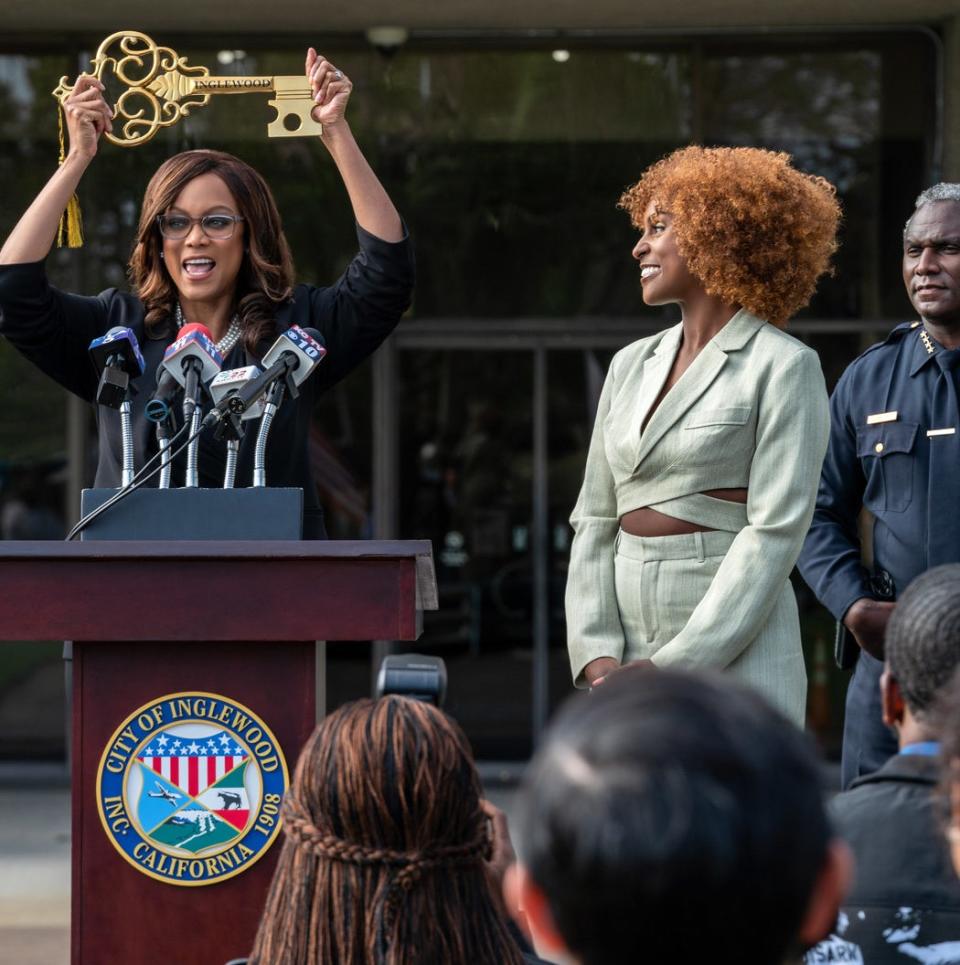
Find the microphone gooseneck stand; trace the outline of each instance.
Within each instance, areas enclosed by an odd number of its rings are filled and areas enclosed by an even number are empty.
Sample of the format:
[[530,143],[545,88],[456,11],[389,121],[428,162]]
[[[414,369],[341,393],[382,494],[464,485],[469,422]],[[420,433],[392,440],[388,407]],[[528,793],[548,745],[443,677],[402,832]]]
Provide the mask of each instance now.
[[172,468],[172,463],[170,457],[171,434],[167,425],[162,422],[157,424],[156,432],[159,452],[161,459],[161,467],[158,488],[165,489],[170,488]]
[[254,456],[253,487],[266,487],[265,459],[267,438],[274,418],[282,401],[286,388],[286,383],[282,380],[278,380],[271,388],[266,402],[257,437]]
[[173,373],[166,371],[162,362],[157,371],[157,389],[154,395],[145,406],[146,417],[156,424],[156,435],[158,450],[161,460],[161,465],[158,488],[170,489],[172,465],[170,455],[171,438],[176,428],[170,404],[171,396],[176,393],[178,384]]
[[199,487],[198,465],[199,430],[201,424],[202,414],[199,406],[195,403],[190,408],[189,415],[185,404],[184,411],[185,421],[189,420],[191,442],[187,449],[187,461],[184,487]]
[[230,439],[227,443],[226,461],[223,488],[227,489],[234,488],[236,475],[236,471],[240,441],[239,439]]
[[201,373],[201,363],[194,357],[187,357],[182,363],[185,376],[185,389],[183,407],[184,422],[189,425],[190,443],[187,448],[187,458],[184,487],[189,488],[199,488],[198,464],[199,432],[201,425],[202,415],[200,400],[202,390]]
[[217,438],[225,437],[227,441],[226,459],[223,488],[227,489],[235,487],[237,465],[240,443],[243,437],[242,423],[238,417],[229,416],[220,423],[216,434]]
[[124,488],[132,483],[134,475],[133,435],[132,422],[132,402],[126,398],[120,405],[119,410],[121,425],[122,449],[122,461],[121,484]]

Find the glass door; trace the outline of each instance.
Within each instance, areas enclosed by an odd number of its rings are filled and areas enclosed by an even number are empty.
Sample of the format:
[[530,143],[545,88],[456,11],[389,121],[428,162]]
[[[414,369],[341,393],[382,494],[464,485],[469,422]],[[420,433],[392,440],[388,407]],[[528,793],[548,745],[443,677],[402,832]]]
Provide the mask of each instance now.
[[434,551],[441,610],[425,614],[424,634],[411,649],[444,657],[449,677],[447,709],[467,730],[478,758],[505,759],[527,756],[531,746],[532,625],[533,619],[531,512],[533,460],[532,443],[533,366],[530,351],[465,351],[442,349],[398,352],[399,538],[431,538]]

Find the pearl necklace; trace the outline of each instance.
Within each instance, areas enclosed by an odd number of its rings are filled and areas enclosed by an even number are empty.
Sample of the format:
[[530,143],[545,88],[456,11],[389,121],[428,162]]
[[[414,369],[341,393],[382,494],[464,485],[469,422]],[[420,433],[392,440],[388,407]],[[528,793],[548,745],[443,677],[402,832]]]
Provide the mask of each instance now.
[[[241,333],[241,328],[239,315],[235,313],[231,319],[226,333],[222,339],[215,343],[215,347],[222,356],[226,358],[239,340]],[[184,326],[185,321],[180,304],[177,302],[175,308],[175,319],[178,331]]]

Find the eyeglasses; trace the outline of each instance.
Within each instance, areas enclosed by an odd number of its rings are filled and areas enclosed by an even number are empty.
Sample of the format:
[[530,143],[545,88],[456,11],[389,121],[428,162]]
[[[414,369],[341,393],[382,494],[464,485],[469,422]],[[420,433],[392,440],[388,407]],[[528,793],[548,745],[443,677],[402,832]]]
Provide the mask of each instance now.
[[228,240],[233,236],[236,223],[245,220],[241,215],[208,214],[198,218],[190,218],[184,215],[176,214],[162,214],[157,216],[158,227],[162,236],[170,240],[182,240],[188,236],[194,224],[199,224],[204,235],[213,240]]

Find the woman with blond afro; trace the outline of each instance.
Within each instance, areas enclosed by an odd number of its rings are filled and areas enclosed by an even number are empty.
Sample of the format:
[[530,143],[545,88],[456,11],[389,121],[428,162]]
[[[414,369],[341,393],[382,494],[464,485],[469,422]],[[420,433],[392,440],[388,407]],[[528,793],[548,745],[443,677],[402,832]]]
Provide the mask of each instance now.
[[789,318],[808,303],[834,252],[840,211],[833,186],[823,179],[797,172],[787,155],[758,149],[687,147],[654,164],[619,200],[640,234],[633,251],[646,305],[679,304],[683,320],[672,328],[629,345],[614,356],[601,395],[580,495],[570,520],[575,531],[566,596],[569,653],[575,684],[594,687],[619,666],[632,661],[726,671],[759,689],[798,725],[804,721],[806,682],[796,603],[788,580],[811,518],[829,430],[828,400],[817,354],[783,331]]

